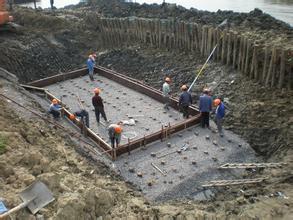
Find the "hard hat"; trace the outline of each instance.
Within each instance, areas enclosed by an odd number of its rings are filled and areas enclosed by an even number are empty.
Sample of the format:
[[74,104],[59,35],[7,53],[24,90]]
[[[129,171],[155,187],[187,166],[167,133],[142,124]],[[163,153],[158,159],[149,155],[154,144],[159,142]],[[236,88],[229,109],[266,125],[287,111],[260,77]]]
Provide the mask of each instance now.
[[95,88],[94,91],[95,94],[99,94],[100,93],[100,89],[99,88]]
[[217,106],[221,103],[221,100],[219,99],[215,99],[214,101],[214,105]]
[[70,120],[74,120],[75,119],[75,115],[74,114],[70,114],[69,117]]
[[122,130],[122,128],[121,127],[117,125],[114,130],[115,130],[115,133],[120,134],[121,134]]
[[53,99],[52,102],[54,104],[58,104],[58,100],[57,99]]
[[165,80],[167,82],[171,82],[171,79],[168,77],[166,77]]
[[182,85],[181,90],[186,91],[188,89],[186,85]]

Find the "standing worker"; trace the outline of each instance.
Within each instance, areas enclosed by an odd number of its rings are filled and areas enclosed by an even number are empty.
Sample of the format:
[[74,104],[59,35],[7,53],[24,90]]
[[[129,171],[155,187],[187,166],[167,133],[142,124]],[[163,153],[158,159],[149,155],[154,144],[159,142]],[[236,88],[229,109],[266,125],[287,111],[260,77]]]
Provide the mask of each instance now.
[[212,110],[212,100],[210,96],[209,95],[210,90],[207,88],[205,88],[202,96],[200,96],[199,104],[199,108],[201,115],[201,122],[202,128],[205,128],[206,125],[208,129],[209,127],[210,129],[209,121],[209,117],[210,113]]
[[168,77],[165,78],[165,83],[163,84],[162,89],[164,100],[164,109],[169,110],[170,100],[171,89],[170,87],[171,79]]
[[112,148],[115,148],[115,142],[116,144],[116,149],[119,145],[121,140],[122,129],[121,124],[122,126],[122,122],[118,122],[117,124],[111,124],[108,128],[108,130],[109,138],[111,142]]
[[99,126],[100,122],[100,114],[101,114],[105,121],[108,122],[104,109],[103,100],[100,96],[99,93],[100,95],[100,90],[99,88],[95,88],[94,90],[94,94],[95,94],[92,98],[92,103],[95,109],[95,111],[96,119]]
[[222,126],[224,115],[225,117],[225,106],[222,102],[221,99],[216,99],[214,100],[214,104],[216,107],[216,123],[218,131],[218,133],[219,133],[222,138],[223,136]]
[[184,84],[181,88],[182,92],[181,96],[180,94],[179,102],[178,104],[183,113],[183,117],[185,118],[189,118],[189,110],[188,110],[190,105],[192,104],[192,99],[191,94],[187,91],[188,89],[189,88],[185,85]]
[[49,109],[49,113],[53,115],[54,119],[56,119],[60,118],[62,108],[61,105],[60,106],[57,99],[53,99]]
[[95,64],[94,55],[89,55],[88,59],[87,60],[87,66],[89,74],[90,80],[92,80],[93,82],[94,78],[93,76],[94,72],[94,68]]
[[54,0],[50,0],[51,10],[55,9],[54,8]]

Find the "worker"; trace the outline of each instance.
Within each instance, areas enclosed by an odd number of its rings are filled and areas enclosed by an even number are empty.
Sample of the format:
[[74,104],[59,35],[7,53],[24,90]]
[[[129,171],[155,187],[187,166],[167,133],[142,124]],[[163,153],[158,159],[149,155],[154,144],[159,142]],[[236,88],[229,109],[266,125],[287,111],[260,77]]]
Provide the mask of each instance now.
[[168,77],[165,78],[165,83],[163,84],[162,89],[164,100],[164,109],[169,110],[170,100],[171,88],[170,90],[171,79]]
[[90,80],[92,80],[93,82],[94,78],[93,76],[94,72],[95,60],[94,55],[90,54],[92,55],[89,55],[87,62],[87,66],[89,74]]
[[192,99],[191,94],[187,91],[188,89],[189,88],[185,85],[184,84],[181,88],[182,92],[181,96],[180,94],[179,102],[178,104],[183,113],[183,117],[185,118],[189,118],[189,107],[192,103]]
[[108,128],[108,130],[109,138],[111,142],[112,148],[115,148],[115,144],[116,142],[116,147],[118,147],[120,143],[121,139],[122,129],[121,124],[122,126],[122,122],[118,122],[117,124],[111,124]]
[[62,108],[61,105],[60,106],[57,99],[53,99],[49,109],[49,113],[53,115],[54,119],[56,119],[60,118]]
[[200,96],[199,104],[199,108],[201,115],[201,124],[202,128],[205,128],[206,125],[208,129],[209,127],[210,129],[209,121],[210,113],[212,110],[212,99],[210,95],[209,96],[210,90],[207,88],[206,87],[203,91],[203,95]]
[[75,117],[79,117],[81,121],[85,123],[86,127],[90,128],[89,127],[89,114],[86,110],[82,109],[78,111],[76,111],[74,112],[72,117],[71,115],[70,118],[72,121]]
[[221,100],[221,99],[216,98],[218,99],[215,99],[214,102],[214,106],[216,106],[215,118],[218,131],[218,132],[222,138],[223,136],[223,132],[222,127],[223,119],[225,115],[225,106]]
[[99,88],[95,88],[94,90],[94,94],[95,94],[92,98],[92,105],[94,106],[96,118],[98,125],[100,124],[100,114],[101,114],[105,121],[108,122],[104,109],[103,99],[100,96],[100,90]]
[[54,9],[54,0],[50,0],[51,11],[52,10]]

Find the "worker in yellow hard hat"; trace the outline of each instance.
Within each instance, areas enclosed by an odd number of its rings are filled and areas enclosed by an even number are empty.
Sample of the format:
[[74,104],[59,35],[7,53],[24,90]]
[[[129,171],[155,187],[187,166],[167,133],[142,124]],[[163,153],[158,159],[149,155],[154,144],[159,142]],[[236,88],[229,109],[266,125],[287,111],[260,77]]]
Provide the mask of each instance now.
[[115,143],[116,145],[116,147],[118,147],[120,143],[121,139],[122,131],[123,131],[122,127],[121,127],[123,123],[121,122],[116,123],[118,124],[111,124],[108,128],[109,140],[110,138],[112,148],[115,148]]
[[178,104],[180,108],[183,113],[183,117],[185,118],[189,118],[189,107],[192,103],[192,97],[190,93],[188,91],[188,87],[185,85],[184,84],[181,88],[182,92],[182,94],[180,95]]
[[49,108],[49,113],[53,115],[54,119],[56,119],[60,118],[62,108],[57,99],[52,99],[52,101]]
[[106,114],[104,110],[104,107],[103,100],[100,95],[100,90],[99,88],[95,88],[94,91],[94,96],[92,98],[92,103],[94,107],[95,110],[96,120],[99,126],[100,122],[100,114],[101,114],[105,121],[108,122]]
[[168,76],[167,78],[166,76],[165,81],[162,87],[162,91],[164,99],[164,109],[169,110],[170,103],[171,87],[170,89],[171,80]]
[[218,132],[222,138],[223,134],[223,128],[222,130],[223,119],[225,115],[225,106],[221,100],[221,99],[218,98],[214,100],[214,106],[216,106],[216,110],[215,115],[216,113],[215,119],[218,131]]

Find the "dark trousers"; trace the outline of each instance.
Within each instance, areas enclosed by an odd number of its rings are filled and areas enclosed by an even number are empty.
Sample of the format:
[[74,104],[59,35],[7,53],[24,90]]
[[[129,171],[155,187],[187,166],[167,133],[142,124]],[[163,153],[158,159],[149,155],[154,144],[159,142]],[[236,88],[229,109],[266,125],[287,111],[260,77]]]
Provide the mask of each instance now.
[[189,106],[188,105],[186,106],[181,106],[181,110],[183,114],[184,119],[185,118],[189,118]]
[[106,122],[107,120],[107,118],[103,107],[97,108],[96,106],[95,111],[95,112],[97,123],[100,123],[100,113]]
[[210,127],[209,122],[209,112],[201,112],[201,124],[202,128],[205,128],[205,124],[208,128]]
[[115,148],[115,144],[116,142],[116,147],[118,147],[119,143],[119,139],[115,137],[111,137],[110,139],[112,148]]
[[86,110],[83,110],[75,112],[76,116],[80,117],[82,121],[85,121],[86,126],[89,127],[89,115],[87,111]]
[[61,114],[60,111],[50,110],[49,113],[52,114],[55,119],[59,118]]

